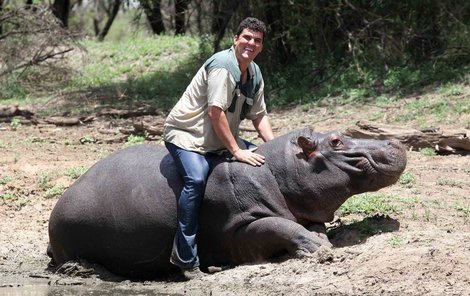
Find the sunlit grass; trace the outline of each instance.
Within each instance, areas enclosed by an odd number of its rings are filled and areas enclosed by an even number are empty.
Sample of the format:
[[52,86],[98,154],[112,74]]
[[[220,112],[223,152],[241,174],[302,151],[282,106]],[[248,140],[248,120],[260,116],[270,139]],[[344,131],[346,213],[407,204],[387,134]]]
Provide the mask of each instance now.
[[368,215],[373,214],[382,214],[386,215],[399,212],[401,208],[397,203],[397,201],[401,201],[399,197],[392,195],[387,195],[380,193],[364,193],[352,197],[347,200],[337,211],[339,215],[358,214]]

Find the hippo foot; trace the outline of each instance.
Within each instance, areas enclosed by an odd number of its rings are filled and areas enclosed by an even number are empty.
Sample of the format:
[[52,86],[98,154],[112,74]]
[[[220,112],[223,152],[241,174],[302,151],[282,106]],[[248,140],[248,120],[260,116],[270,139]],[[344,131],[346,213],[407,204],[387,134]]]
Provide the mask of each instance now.
[[301,259],[310,258],[314,256],[314,252],[312,252],[308,250],[303,249],[299,249],[295,251],[295,258]]
[[63,274],[69,276],[89,277],[96,272],[95,271],[95,270],[88,262],[84,261],[81,262],[77,261],[68,261],[58,266],[58,267],[55,272],[55,273],[59,274]]
[[333,252],[331,248],[332,247],[331,243],[328,242],[330,241],[325,241],[325,243],[319,246],[312,251],[307,249],[299,249],[295,251],[295,258],[303,259],[308,258],[314,258],[314,257],[318,258],[319,263],[331,262],[333,259]]

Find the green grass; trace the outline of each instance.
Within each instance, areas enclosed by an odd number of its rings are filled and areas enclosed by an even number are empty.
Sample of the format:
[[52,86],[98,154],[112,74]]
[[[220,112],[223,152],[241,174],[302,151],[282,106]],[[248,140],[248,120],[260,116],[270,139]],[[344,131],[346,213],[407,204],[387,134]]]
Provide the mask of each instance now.
[[23,141],[24,143],[28,143],[32,144],[37,143],[44,143],[47,141],[44,139],[42,139],[38,137],[31,135],[30,135],[25,139]]
[[51,188],[53,186],[50,184],[51,178],[46,174],[41,174],[38,178],[38,183],[39,187],[43,190],[47,190]]
[[460,181],[448,178],[445,178],[441,177],[436,181],[436,185],[443,186],[453,187],[462,188],[464,187],[464,183]]
[[388,215],[394,213],[398,213],[402,208],[396,203],[401,200],[401,199],[396,196],[392,195],[387,195],[380,193],[364,193],[352,197],[347,200],[338,210],[338,215],[359,214],[367,215],[374,214],[379,214]]
[[0,196],[0,199],[4,202],[14,200],[18,199],[17,198],[13,193],[7,192],[6,193],[2,193]]
[[[191,37],[177,36],[158,36],[152,37],[136,36],[128,40],[120,41],[106,41],[101,43],[89,40],[83,41],[83,46],[87,49],[88,53],[84,63],[84,59],[78,55],[72,64],[80,70],[80,75],[76,75],[69,84],[67,91],[74,93],[84,91],[104,105],[111,105],[115,107],[129,108],[136,103],[147,103],[165,109],[170,108],[180,96],[193,76],[201,65],[203,53],[199,51],[199,39]],[[81,111],[87,111],[85,106]]]
[[127,139],[128,140],[124,143],[123,147],[129,147],[135,145],[141,144],[144,143],[145,139],[145,136],[134,135],[130,135]]
[[275,106],[296,105],[302,105],[313,102],[318,102],[328,98],[335,97],[338,104],[342,105],[357,102],[369,101],[375,97],[397,97],[402,98],[416,93],[420,94],[419,98],[425,93],[434,91],[431,86],[437,83],[441,83],[440,96],[445,98],[447,106],[441,102],[434,103],[430,106],[423,106],[424,102],[414,102],[407,109],[406,116],[399,118],[403,121],[424,120],[428,114],[420,111],[430,111],[437,116],[442,121],[452,121],[451,117],[446,117],[446,110],[457,110],[461,112],[467,112],[469,105],[468,100],[461,99],[453,102],[456,96],[462,96],[465,92],[463,85],[467,83],[469,68],[468,64],[457,66],[448,64],[443,61],[437,62],[424,63],[418,66],[406,66],[400,65],[390,66],[386,72],[379,66],[375,67],[372,64],[358,72],[356,65],[339,61],[332,61],[329,66],[320,74],[315,71],[317,67],[307,56],[295,62],[286,66],[269,68],[269,62],[267,63],[268,71],[264,71],[267,90],[270,102]]
[[386,194],[378,192],[373,192],[371,193],[365,193],[353,196],[340,206],[336,213],[340,216],[345,216],[353,214],[364,216],[377,215],[388,215],[401,213],[404,208],[407,208],[418,203],[418,199],[415,197],[404,197],[391,194]]
[[48,189],[47,189],[44,195],[45,198],[48,199],[61,195],[65,190],[65,188],[61,185],[55,185]]
[[[128,20],[117,19],[108,38],[103,42],[98,42],[92,38],[82,39],[81,44],[86,51],[75,50],[68,59],[69,68],[74,70],[66,82],[46,93],[36,93],[21,86],[21,80],[15,80],[14,76],[0,80],[0,99],[3,104],[33,105],[53,100],[61,102],[37,111],[39,115],[60,114],[66,112],[70,114],[84,114],[98,111],[106,107],[124,108],[129,109],[136,106],[149,105],[168,111],[179,98],[194,75],[202,64],[212,53],[211,45],[213,37],[173,36],[156,36],[130,30]],[[265,83],[267,106],[271,108],[300,105],[307,111],[323,101],[338,105],[369,102],[385,107],[389,106],[403,99],[408,94],[420,93],[408,102],[396,120],[400,122],[416,122],[419,126],[428,127],[429,122],[449,123],[456,119],[451,114],[468,114],[470,110],[470,100],[464,96],[467,91],[468,77],[464,75],[470,71],[467,65],[453,66],[440,61],[413,67],[408,65],[390,66],[387,72],[377,65],[362,69],[358,72],[356,65],[343,60],[332,60],[322,73],[317,72],[318,67],[311,55],[305,55],[286,65],[273,65],[265,51],[257,60],[262,70]],[[384,111],[366,115],[368,119],[374,121],[382,118]],[[427,92],[433,92],[435,96],[421,96]],[[224,41],[224,48],[230,45],[230,41]]]
[[68,169],[64,174],[64,175],[69,177],[73,179],[77,179],[82,175],[89,169],[83,166],[79,166],[77,167],[73,167]]
[[395,235],[391,237],[388,242],[389,242],[389,243],[392,248],[396,248],[401,246],[403,243],[403,242],[402,238],[396,235]]
[[455,204],[453,207],[463,219],[464,225],[466,225],[469,223],[470,217],[470,204],[463,205],[459,204]]
[[12,178],[14,177],[8,176],[4,176],[0,178],[0,185],[5,185],[14,179]]
[[11,121],[10,124],[10,128],[14,131],[18,130],[21,126],[21,122],[19,118],[18,117],[14,117]]
[[406,107],[400,121],[405,122],[414,121],[419,123],[421,127],[429,127],[426,122],[441,123],[445,123],[449,124],[454,122],[455,118],[453,115],[467,114],[470,110],[470,100],[462,98],[460,99],[454,99],[453,96],[437,96],[433,97],[428,97],[425,99],[416,99],[410,102]]
[[13,202],[18,204],[21,208],[29,203],[30,203],[30,199],[26,196],[20,193],[5,192],[0,194],[0,205],[2,204],[11,203]]
[[427,147],[425,148],[420,148],[419,151],[422,155],[427,156],[436,156],[437,154],[436,150],[433,148]]
[[414,174],[410,172],[405,172],[400,176],[399,183],[402,185],[407,188],[411,188],[413,186],[413,182],[414,184],[416,178]]
[[39,175],[38,182],[38,184],[40,188],[40,189],[44,191],[44,197],[47,199],[60,195],[65,191],[65,188],[61,185],[54,184],[52,183],[52,179],[50,175],[46,173]]
[[94,137],[89,135],[87,135],[83,136],[83,137],[79,139],[80,144],[84,145],[86,144],[95,143],[97,141]]

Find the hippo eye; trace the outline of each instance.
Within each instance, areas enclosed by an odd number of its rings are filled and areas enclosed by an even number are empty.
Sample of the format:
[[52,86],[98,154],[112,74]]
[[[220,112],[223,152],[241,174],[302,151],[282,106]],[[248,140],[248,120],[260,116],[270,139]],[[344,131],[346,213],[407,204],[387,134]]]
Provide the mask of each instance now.
[[335,148],[342,146],[343,144],[341,140],[337,138],[333,138],[332,140],[331,138],[330,145]]

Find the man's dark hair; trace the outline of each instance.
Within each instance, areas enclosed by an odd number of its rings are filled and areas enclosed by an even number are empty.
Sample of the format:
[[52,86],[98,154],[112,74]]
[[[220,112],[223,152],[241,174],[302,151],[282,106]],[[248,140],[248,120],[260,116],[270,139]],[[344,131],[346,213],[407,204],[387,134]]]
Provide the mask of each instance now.
[[247,28],[253,31],[263,33],[263,41],[266,34],[266,25],[260,20],[256,18],[252,17],[247,17],[240,23],[238,27],[235,36],[239,36],[243,30]]

